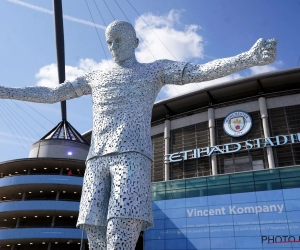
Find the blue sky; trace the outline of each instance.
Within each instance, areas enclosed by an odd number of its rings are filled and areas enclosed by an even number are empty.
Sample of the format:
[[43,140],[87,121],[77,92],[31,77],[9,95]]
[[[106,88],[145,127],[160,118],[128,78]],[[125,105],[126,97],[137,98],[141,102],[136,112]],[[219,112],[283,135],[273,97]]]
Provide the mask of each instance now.
[[[163,58],[194,62],[202,64],[214,59],[233,56],[249,49],[258,38],[278,38],[278,53],[277,60],[271,65],[260,67],[255,67],[209,83],[187,85],[178,87],[169,86],[164,88],[159,95],[158,100],[201,88],[202,86],[276,70],[281,70],[296,67],[300,56],[300,34],[299,30],[300,18],[300,1],[292,0],[155,0],[148,1],[140,0],[129,0],[139,14],[130,5],[127,0],[106,0],[109,11],[102,0],[96,0],[97,5],[104,20],[104,24],[95,4],[95,0],[87,0],[100,37],[105,47],[105,54],[102,48],[86,4],[85,0],[63,0],[63,12],[68,17],[64,20],[66,63],[67,78],[71,79],[87,71],[97,69],[104,69],[112,65],[110,55],[105,44],[104,31],[102,27],[116,19],[127,20],[116,3],[117,2],[132,24],[134,24],[142,41],[137,52],[138,61],[147,62]],[[0,0],[1,31],[0,44],[1,65],[0,72],[1,77],[0,85],[16,87],[41,85],[48,86],[57,86],[56,56],[54,34],[54,26],[51,0]],[[27,157],[32,143],[38,140],[61,120],[60,104],[28,104],[20,101],[0,100],[0,161]],[[92,124],[91,97],[83,97],[67,102],[68,121],[81,133],[91,129]],[[145,43],[154,56],[154,58],[145,47]]]

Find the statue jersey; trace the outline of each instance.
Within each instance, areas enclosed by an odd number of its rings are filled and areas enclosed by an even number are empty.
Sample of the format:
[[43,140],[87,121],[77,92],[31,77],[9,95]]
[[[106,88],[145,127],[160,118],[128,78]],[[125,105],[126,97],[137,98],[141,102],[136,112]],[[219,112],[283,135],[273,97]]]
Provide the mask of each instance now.
[[122,67],[118,66],[104,71],[96,71],[89,73],[77,78],[76,81],[83,94],[91,94],[93,105],[93,123],[91,145],[87,160],[92,158],[115,153],[132,152],[138,152],[152,159],[152,150],[150,132],[150,125],[153,105],[157,95],[163,85],[168,84],[182,84],[182,77],[184,68],[187,63],[164,60],[159,60],[152,63],[146,63],[144,64],[136,62],[129,67]]

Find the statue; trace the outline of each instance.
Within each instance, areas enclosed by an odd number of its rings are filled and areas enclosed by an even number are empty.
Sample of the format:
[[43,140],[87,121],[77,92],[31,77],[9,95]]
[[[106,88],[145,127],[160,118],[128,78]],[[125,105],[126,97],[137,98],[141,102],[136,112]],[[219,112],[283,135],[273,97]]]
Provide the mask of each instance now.
[[86,230],[91,249],[134,249],[140,232],[153,225],[151,206],[150,173],[152,154],[150,131],[150,126],[152,107],[159,91],[166,84],[184,84],[211,80],[222,77],[249,67],[268,64],[274,62],[276,55],[276,39],[269,40],[259,39],[250,50],[233,57],[218,59],[202,65],[166,60],[160,60],[150,63],[140,63],[136,60],[135,51],[139,43],[133,26],[129,23],[122,21],[115,21],[106,28],[106,40],[115,64],[113,68],[102,71],[89,72],[71,82],[67,81],[53,89],[45,87],[37,87],[13,88],[0,86],[0,98],[4,98],[35,102],[52,103],[79,97],[83,95],[92,95],[93,103],[93,123],[91,145],[87,159],[79,214],[77,226]]

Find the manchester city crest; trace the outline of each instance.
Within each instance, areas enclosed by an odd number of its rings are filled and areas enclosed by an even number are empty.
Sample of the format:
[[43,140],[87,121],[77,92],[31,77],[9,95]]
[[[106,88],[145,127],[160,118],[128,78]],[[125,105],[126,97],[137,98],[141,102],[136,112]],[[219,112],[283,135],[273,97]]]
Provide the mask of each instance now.
[[251,116],[247,113],[243,111],[234,111],[227,115],[225,119],[224,118],[223,126],[224,130],[229,136],[236,137],[240,137],[248,133],[250,130],[252,126],[252,120]]

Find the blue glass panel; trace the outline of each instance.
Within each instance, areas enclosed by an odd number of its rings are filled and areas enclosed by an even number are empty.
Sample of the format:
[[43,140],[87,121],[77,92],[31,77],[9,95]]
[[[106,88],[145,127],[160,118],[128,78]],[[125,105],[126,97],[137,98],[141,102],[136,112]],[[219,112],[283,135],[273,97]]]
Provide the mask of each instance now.
[[233,237],[227,237],[226,239],[222,238],[215,238],[211,239],[211,249],[235,249],[235,241]]
[[208,186],[208,196],[217,195],[231,194],[230,193],[230,188],[229,183],[228,185],[224,185],[212,186]]
[[224,226],[229,226],[233,225],[233,219],[232,215],[224,215],[220,216],[209,216],[209,223],[210,227],[212,227],[217,226],[215,227]]
[[239,226],[246,226],[258,225],[259,223],[259,218],[258,214],[253,213],[251,214],[247,214],[233,215],[233,219],[234,225]]
[[165,219],[165,228],[168,229],[176,229],[174,228],[185,229],[186,227],[186,218],[181,218],[177,219],[175,218],[173,219]]
[[165,191],[165,182],[154,182],[156,183],[151,183],[151,191],[154,192]]
[[281,224],[281,223],[286,224],[287,222],[287,217],[286,212],[281,212],[283,213],[259,213],[260,224],[268,224],[272,223]]
[[186,208],[178,208],[176,209],[168,209],[164,210],[165,216],[168,218],[179,218],[186,217],[187,215]]
[[285,207],[286,211],[291,211],[300,210],[300,200],[285,200]]
[[165,250],[181,250],[186,249],[186,239],[174,239],[170,240],[165,240]]
[[152,204],[152,210],[158,210],[165,209],[165,201],[163,200],[159,200],[161,201],[153,201]]
[[163,250],[165,249],[164,244],[164,240],[145,240],[144,242],[144,246],[146,250]]
[[187,233],[186,236],[187,234],[187,239],[198,238],[209,237],[210,233],[209,232],[209,228],[207,227],[203,228],[204,227],[200,228],[187,228],[186,233]]
[[180,189],[176,190],[170,190],[166,191],[166,200],[176,199],[185,198],[185,190],[183,189]]
[[253,176],[253,172],[245,172],[243,173],[238,173],[229,175],[230,181],[231,184],[236,183],[248,182],[252,182],[254,181]]
[[300,211],[291,211],[286,213],[288,221],[290,222],[288,223],[293,223],[300,222]]
[[254,180],[257,181],[264,180],[262,181],[266,180],[275,179],[279,179],[279,173],[278,169],[268,169],[270,170],[257,171],[253,172],[254,176]]
[[153,192],[152,195],[152,201],[161,200],[165,200],[165,191],[161,192]]
[[273,190],[271,191],[262,191],[256,192],[257,201],[268,201],[279,200],[283,200],[283,194],[282,190]]
[[185,188],[185,180],[178,180],[174,181],[170,181],[166,182],[166,190],[182,189],[184,190]]
[[[291,235],[297,236],[297,239],[295,240],[300,240],[300,224],[299,222],[297,223],[289,223],[290,236]],[[299,245],[300,243],[300,242],[298,243]]]
[[186,188],[202,187],[206,187],[207,184],[206,179],[207,178],[193,178],[189,179],[186,179]]
[[207,203],[208,197],[206,196],[204,197],[198,197],[190,198],[186,198],[186,207],[191,207],[206,206],[208,205],[208,201]]
[[187,249],[190,250],[209,250],[210,248],[210,239],[208,238],[202,238],[200,239],[192,238],[187,240]]
[[212,196],[208,196],[208,204],[209,206],[220,205],[231,204],[231,196],[230,194],[227,194],[223,195],[218,195]]
[[164,221],[166,220],[160,219],[154,219],[154,226],[149,229],[150,230],[154,229],[152,230],[159,229],[164,229]]
[[[234,233],[233,226],[223,226],[221,227],[210,227],[210,236],[211,238],[220,237],[233,237],[234,235]],[[214,240],[213,238],[212,241]]]
[[235,225],[234,227],[235,235],[236,237],[251,236],[261,236],[260,225],[256,224],[258,225],[251,225],[239,226]]
[[275,235],[289,235],[289,233],[290,233],[287,225],[285,224],[263,224],[265,225],[261,225],[261,234],[264,235],[274,236]]
[[231,192],[232,194],[237,193],[243,193],[250,192],[254,192],[255,190],[254,182],[248,182],[250,183],[245,183],[231,184]]
[[187,198],[192,197],[199,197],[206,196],[208,195],[207,191],[207,187],[198,187],[196,188],[192,188],[186,189],[186,196]]
[[161,210],[155,210],[154,212],[153,210],[153,215],[154,219],[165,219],[165,213]]
[[291,200],[296,199],[300,199],[300,188],[296,188],[292,189],[286,189],[282,190],[284,199],[286,200],[293,199]]
[[256,181],[255,183],[255,187],[256,191],[274,190],[282,189],[281,188],[281,183],[280,179],[274,179],[276,180],[272,180]]
[[167,209],[180,208],[185,207],[185,199],[177,199],[173,200],[166,200],[165,205],[165,209]]
[[229,184],[229,175],[221,175],[217,176],[213,176],[207,177],[207,186],[218,185],[219,185]]
[[191,218],[186,218],[187,226],[188,228],[193,227],[206,227],[209,223],[209,218],[207,217],[193,217]]
[[154,240],[152,239],[159,240],[164,239],[165,233],[164,235],[164,230],[146,230],[144,233],[144,239],[147,240]]
[[235,194],[231,194],[231,199],[232,203],[243,203],[256,202],[256,194],[255,192],[251,192],[249,193],[245,193],[247,194],[241,193]]
[[300,177],[295,177],[297,178],[281,179],[282,187],[283,189],[294,188],[299,188],[300,186]]
[[263,247],[261,241],[261,237],[255,236],[248,236],[246,237],[237,237],[235,238],[236,248],[239,249],[250,249],[252,250],[257,249],[261,249]]
[[279,168],[280,178],[291,178],[295,177],[300,176],[300,167],[291,167],[289,168]]
[[186,229],[165,229],[163,233],[164,233],[165,240],[170,239],[186,239]]

